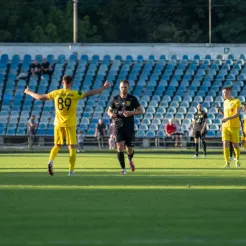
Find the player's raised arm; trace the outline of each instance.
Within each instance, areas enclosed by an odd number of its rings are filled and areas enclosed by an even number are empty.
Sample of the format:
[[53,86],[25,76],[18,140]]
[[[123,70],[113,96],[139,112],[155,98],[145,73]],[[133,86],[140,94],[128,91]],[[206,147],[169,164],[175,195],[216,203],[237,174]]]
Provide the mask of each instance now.
[[110,83],[107,81],[106,81],[103,86],[97,89],[96,89],[86,92],[84,97],[87,97],[92,96],[98,94],[99,94],[106,89],[108,89],[110,87]]
[[43,95],[35,93],[36,92],[33,92],[27,87],[24,91],[25,94],[29,95],[37,100],[49,100],[47,94],[43,94]]

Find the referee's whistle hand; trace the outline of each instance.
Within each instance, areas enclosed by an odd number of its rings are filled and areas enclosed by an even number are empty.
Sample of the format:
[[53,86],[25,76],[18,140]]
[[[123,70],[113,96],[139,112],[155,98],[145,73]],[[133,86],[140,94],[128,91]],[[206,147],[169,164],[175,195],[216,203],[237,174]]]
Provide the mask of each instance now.
[[109,117],[112,119],[118,118],[117,117],[117,115],[115,114],[113,114]]
[[124,111],[123,114],[125,117],[129,117],[133,115],[134,114],[130,111]]

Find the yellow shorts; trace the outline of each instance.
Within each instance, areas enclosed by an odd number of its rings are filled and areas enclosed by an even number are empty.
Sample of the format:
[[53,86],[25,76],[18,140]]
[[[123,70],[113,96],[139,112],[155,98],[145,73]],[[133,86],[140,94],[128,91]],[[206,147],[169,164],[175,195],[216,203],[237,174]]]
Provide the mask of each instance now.
[[241,141],[246,141],[246,136],[245,138],[242,134],[241,139]]
[[66,145],[76,145],[76,126],[69,127],[65,127],[55,126],[54,131],[54,144],[64,145],[64,139],[66,143]]
[[222,130],[222,141],[226,141],[234,143],[239,143],[240,141],[240,130],[237,128],[233,128],[223,127]]

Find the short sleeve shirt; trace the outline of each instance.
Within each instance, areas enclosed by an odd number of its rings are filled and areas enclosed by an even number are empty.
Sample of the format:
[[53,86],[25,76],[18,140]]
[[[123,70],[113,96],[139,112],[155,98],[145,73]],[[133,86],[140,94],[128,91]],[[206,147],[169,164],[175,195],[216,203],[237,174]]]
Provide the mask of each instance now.
[[194,116],[194,122],[195,120],[194,126],[194,130],[197,131],[201,131],[204,124],[204,123],[208,117],[207,118],[207,113],[204,111],[199,111],[195,113]]
[[112,100],[110,104],[110,106],[113,110],[113,111],[117,116],[116,120],[115,118],[115,123],[116,129],[120,127],[124,127],[124,129],[129,129],[134,130],[134,116],[126,117],[123,114],[124,111],[133,111],[137,109],[140,105],[139,101],[138,100],[135,96],[128,94],[126,98],[121,98],[120,95],[115,96]]
[[84,92],[74,91],[76,90],[64,89],[58,89],[60,90],[55,90],[47,94],[49,100],[54,100],[55,106],[56,115],[55,118],[54,125],[64,127],[69,127],[76,126],[77,124],[76,119],[76,115],[77,105],[79,100],[84,98],[85,94]]

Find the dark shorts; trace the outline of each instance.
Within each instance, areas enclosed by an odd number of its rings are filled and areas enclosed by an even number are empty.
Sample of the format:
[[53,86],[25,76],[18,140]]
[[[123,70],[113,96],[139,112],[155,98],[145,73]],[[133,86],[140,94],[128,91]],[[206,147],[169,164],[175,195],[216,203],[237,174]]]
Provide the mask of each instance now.
[[115,133],[116,139],[116,143],[124,141],[126,146],[130,147],[134,147],[135,141],[135,131],[130,129],[125,129],[121,127],[120,128],[116,128],[116,135]]
[[29,129],[27,133],[28,133],[28,136],[34,136],[36,134],[36,130],[34,129]]
[[194,131],[194,138],[198,138],[197,139],[199,138],[203,140],[205,139],[206,131],[202,133],[204,134],[201,134],[201,131]]

